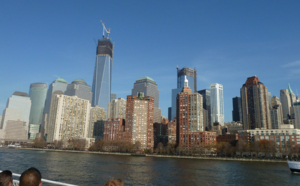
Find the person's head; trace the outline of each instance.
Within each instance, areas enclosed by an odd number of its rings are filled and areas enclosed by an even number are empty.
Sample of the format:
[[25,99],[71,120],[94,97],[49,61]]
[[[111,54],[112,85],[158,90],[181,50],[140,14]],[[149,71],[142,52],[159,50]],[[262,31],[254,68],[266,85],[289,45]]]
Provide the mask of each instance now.
[[19,181],[19,186],[40,186],[42,185],[41,178],[42,178],[41,174],[39,170],[33,167],[30,168],[26,170],[22,173],[20,178]]
[[124,181],[123,181],[120,179],[110,179],[110,180],[106,182],[104,186],[123,186],[124,185]]
[[13,180],[12,176],[12,172],[8,170],[5,170],[1,172],[0,175],[0,186],[12,186]]

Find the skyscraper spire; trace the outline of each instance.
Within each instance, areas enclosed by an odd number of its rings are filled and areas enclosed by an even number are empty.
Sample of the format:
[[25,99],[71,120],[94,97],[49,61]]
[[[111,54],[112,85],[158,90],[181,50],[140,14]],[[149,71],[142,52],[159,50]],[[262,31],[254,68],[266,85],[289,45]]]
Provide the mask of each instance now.
[[185,75],[184,78],[185,76],[184,87],[188,87],[188,80]]
[[288,84],[288,90],[290,94],[294,94],[291,88],[289,82]]

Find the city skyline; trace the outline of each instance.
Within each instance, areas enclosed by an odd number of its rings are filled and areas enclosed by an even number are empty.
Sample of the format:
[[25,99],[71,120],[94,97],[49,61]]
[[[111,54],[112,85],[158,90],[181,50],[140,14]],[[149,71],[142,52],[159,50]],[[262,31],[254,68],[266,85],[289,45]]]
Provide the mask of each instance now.
[[[168,115],[168,109],[171,105],[171,90],[176,87],[176,66],[193,68],[197,69],[197,90],[208,89],[211,83],[221,83],[224,89],[225,122],[232,121],[232,98],[240,95],[240,89],[246,78],[257,75],[273,95],[280,97],[280,89],[286,89],[289,82],[296,95],[300,70],[299,41],[298,25],[294,24],[299,21],[298,2],[289,3],[247,2],[237,2],[233,3],[220,1],[210,2],[190,2],[183,4],[177,1],[171,4],[167,2],[161,2],[157,8],[156,3],[138,2],[106,2],[108,8],[99,13],[100,2],[75,2],[71,5],[66,2],[34,2],[28,3],[20,1],[14,2],[1,2],[0,12],[6,17],[0,22],[3,26],[0,45],[3,50],[0,59],[3,65],[1,71],[2,77],[9,79],[1,84],[5,88],[0,94],[0,113],[4,110],[8,98],[16,91],[29,92],[30,83],[41,82],[52,83],[58,76],[70,81],[79,78],[84,79],[88,85],[92,85],[93,71],[95,60],[95,46],[94,39],[101,38],[102,30],[100,19],[104,21],[107,27],[112,28],[111,37],[115,45],[114,64],[112,75],[112,92],[116,93],[118,98],[126,98],[130,93],[134,82],[138,77],[148,76],[156,80],[160,94],[160,107],[164,116]],[[133,4],[124,11],[123,7],[128,3]],[[151,13],[154,9],[156,14]],[[230,6],[230,10],[225,8]]]

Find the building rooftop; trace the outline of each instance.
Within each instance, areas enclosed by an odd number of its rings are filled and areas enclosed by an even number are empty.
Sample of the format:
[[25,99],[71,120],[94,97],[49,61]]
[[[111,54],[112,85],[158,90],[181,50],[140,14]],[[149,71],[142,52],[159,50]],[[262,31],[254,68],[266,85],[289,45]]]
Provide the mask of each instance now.
[[76,79],[71,83],[74,84],[80,84],[87,85],[86,81],[82,79]]
[[53,82],[60,82],[68,84],[68,82],[67,81],[60,77]]
[[16,91],[12,94],[16,96],[29,97],[29,95],[27,93],[23,92]]
[[153,79],[147,76],[145,76],[140,78],[136,81],[138,81],[147,80],[156,82],[153,80]]

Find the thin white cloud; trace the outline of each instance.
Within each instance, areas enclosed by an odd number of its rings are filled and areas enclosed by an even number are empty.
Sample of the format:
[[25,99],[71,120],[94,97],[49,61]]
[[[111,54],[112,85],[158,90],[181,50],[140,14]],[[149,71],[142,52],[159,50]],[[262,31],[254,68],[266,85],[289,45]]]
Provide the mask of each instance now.
[[291,67],[300,66],[300,60],[292,62],[291,62],[284,65],[282,67],[286,68]]

